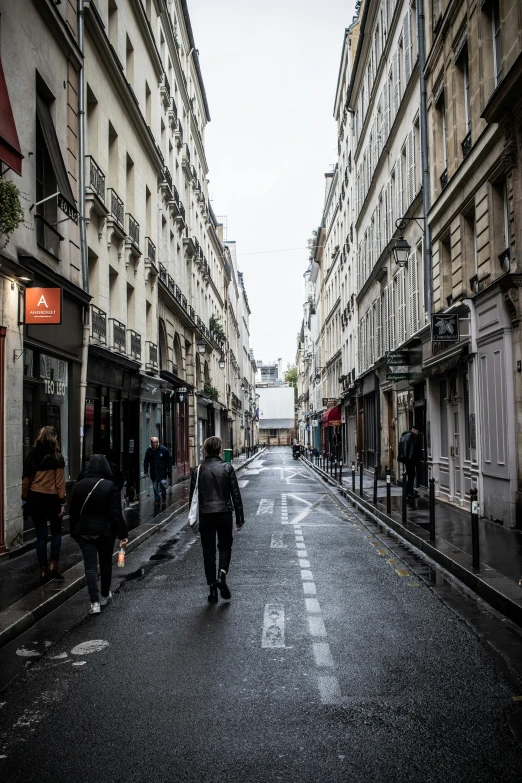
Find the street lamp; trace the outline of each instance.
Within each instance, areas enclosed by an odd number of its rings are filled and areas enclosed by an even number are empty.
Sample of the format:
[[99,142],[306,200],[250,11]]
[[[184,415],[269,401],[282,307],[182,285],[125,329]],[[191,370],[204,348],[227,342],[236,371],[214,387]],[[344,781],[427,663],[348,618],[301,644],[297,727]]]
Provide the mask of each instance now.
[[222,371],[225,367],[225,359],[224,355],[222,355],[218,362],[218,366]]
[[407,264],[410,251],[410,246],[406,239],[401,235],[395,242],[393,249],[393,253],[395,258],[396,264],[400,267],[405,267]]
[[197,349],[199,354],[203,355],[206,351],[206,343],[205,341],[202,337],[201,339],[197,341]]
[[244,393],[245,389],[245,385],[243,382],[241,385],[241,391],[243,391]]

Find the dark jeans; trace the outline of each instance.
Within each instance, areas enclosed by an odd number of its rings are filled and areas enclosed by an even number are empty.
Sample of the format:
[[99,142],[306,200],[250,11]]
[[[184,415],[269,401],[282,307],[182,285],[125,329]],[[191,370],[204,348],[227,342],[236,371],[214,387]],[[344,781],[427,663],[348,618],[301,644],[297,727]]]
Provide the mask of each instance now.
[[99,602],[99,595],[97,578],[98,562],[99,557],[101,584],[101,593],[103,597],[109,596],[112,573],[112,556],[114,549],[114,538],[109,537],[86,538],[79,536],[78,542],[81,549],[84,561],[88,589],[91,602]]
[[408,460],[405,462],[405,466],[407,474],[407,495],[414,495],[414,485],[416,474],[416,462],[413,460]]
[[47,567],[48,563],[47,550],[47,541],[48,535],[47,522],[50,521],[51,539],[51,546],[50,559],[58,561],[60,552],[62,537],[62,519],[59,515],[61,508],[59,498],[55,495],[47,495],[43,493],[30,492],[26,507],[26,513],[32,517],[36,534],[36,551],[40,567]]
[[219,551],[219,570],[223,569],[228,573],[231,557],[231,552],[233,541],[233,516],[231,512],[199,514],[199,525],[207,584],[212,585],[216,580],[216,534],[217,536],[217,547]]

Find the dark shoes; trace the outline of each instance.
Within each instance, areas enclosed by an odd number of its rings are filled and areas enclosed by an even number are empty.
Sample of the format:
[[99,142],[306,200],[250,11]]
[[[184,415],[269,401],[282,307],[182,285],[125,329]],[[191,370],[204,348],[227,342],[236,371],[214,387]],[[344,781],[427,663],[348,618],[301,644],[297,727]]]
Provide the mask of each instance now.
[[219,573],[218,578],[216,582],[216,585],[220,592],[222,599],[231,599],[231,593],[228,586],[226,582],[226,573],[223,569]]
[[60,570],[58,564],[57,560],[51,560],[49,570],[49,577],[50,579],[54,578],[60,580],[64,580],[64,576]]
[[208,601],[211,603],[217,603],[218,601],[218,597],[217,588],[215,584],[214,585],[210,585],[210,591],[208,597]]
[[49,580],[48,572],[47,567],[41,567],[40,572],[41,570],[41,574],[40,576],[41,580],[41,584],[46,584]]

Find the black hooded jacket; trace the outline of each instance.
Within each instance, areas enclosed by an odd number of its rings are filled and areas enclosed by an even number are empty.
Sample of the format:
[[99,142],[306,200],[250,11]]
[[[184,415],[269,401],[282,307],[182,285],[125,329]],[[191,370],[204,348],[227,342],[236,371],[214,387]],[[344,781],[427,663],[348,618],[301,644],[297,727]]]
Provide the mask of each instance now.
[[[236,517],[236,523],[240,525],[244,524],[244,511],[236,474],[232,464],[223,462],[220,457],[213,457],[207,456],[200,466],[198,487],[199,511],[204,514],[230,512],[234,509]],[[198,467],[192,469],[189,502],[190,505],[196,486]]]
[[[115,482],[113,473],[105,456],[100,454],[92,456],[84,472],[84,477],[77,482],[71,501],[70,510],[70,531],[72,536],[77,537],[82,535],[95,536],[112,536],[120,539],[127,538],[128,534],[121,507],[121,494]],[[92,494],[87,498],[92,489]]]

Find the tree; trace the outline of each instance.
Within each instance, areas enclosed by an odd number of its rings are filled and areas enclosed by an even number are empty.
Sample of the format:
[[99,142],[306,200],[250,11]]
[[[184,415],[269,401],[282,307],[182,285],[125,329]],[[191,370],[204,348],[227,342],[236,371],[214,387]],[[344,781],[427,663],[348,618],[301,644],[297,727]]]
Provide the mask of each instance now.
[[285,382],[293,386],[294,390],[294,394],[295,402],[297,403],[298,392],[297,391],[297,368],[295,364],[291,366],[288,362],[287,367],[285,375]]

